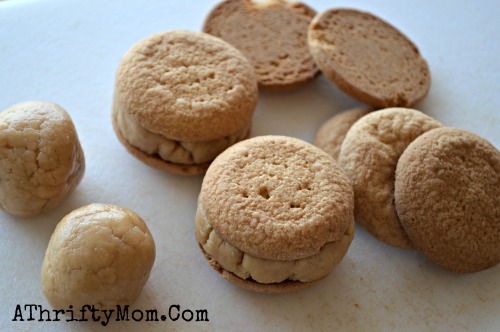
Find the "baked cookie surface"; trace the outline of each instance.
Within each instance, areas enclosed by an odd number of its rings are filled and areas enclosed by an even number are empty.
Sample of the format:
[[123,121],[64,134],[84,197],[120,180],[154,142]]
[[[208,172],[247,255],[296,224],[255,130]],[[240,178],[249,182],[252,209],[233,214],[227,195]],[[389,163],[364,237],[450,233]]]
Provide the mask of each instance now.
[[261,136],[237,143],[218,157],[210,167],[203,182],[197,212],[196,235],[203,252],[211,264],[229,280],[238,277],[236,284],[247,285],[249,289],[268,292],[284,291],[299,288],[324,277],[341,261],[349,246],[354,233],[352,189],[346,176],[333,159],[316,147],[295,138],[278,136]]
[[279,90],[291,88],[301,85],[313,79],[320,72],[312,58],[308,48],[307,35],[309,25],[316,13],[313,9],[302,3],[279,0],[256,1],[246,0],[227,0],[220,3],[210,12],[205,21],[203,28],[204,32],[220,37],[242,51],[255,67],[259,83],[262,88]]
[[500,262],[500,152],[486,140],[465,130],[453,128],[439,128],[427,132],[410,144],[401,157],[396,170],[395,191],[395,202],[401,222],[413,243],[431,260],[446,269],[457,272],[477,272],[494,266]]
[[408,145],[417,137],[427,131],[442,126],[438,121],[416,110],[404,108],[388,108],[367,114],[357,121],[349,130],[343,142],[339,158],[339,163],[351,180],[355,196],[355,218],[365,229],[379,240],[392,246],[411,250],[414,247],[403,228],[398,218],[394,204],[394,175],[399,158]]
[[342,143],[348,131],[354,123],[362,117],[370,112],[370,110],[365,108],[354,108],[342,112],[327,120],[317,131],[313,144],[326,152],[336,160],[338,160]]
[[311,54],[320,69],[333,83],[350,96],[376,108],[399,107],[410,107],[424,98],[427,94],[430,87],[430,73],[429,68],[416,46],[404,35],[394,27],[383,20],[369,13],[351,9],[331,9],[317,15],[310,25],[309,34],[309,42]]
[[257,83],[252,66],[248,61],[237,49],[220,39],[207,34],[181,30],[176,30],[157,33],[144,39],[131,48],[121,60],[116,74],[112,116],[114,129],[119,139],[135,156],[152,166],[183,174],[203,173],[216,155],[235,142],[247,137],[250,129],[252,116],[257,102]]

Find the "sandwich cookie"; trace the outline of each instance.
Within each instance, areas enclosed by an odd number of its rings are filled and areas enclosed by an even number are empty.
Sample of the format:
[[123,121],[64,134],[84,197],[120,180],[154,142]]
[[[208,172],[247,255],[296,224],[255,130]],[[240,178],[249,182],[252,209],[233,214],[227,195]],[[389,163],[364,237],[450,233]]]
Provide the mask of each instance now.
[[461,273],[475,272],[490,268],[500,263],[500,152],[486,140],[465,130],[453,128],[437,128],[422,135],[409,145],[402,155],[397,165],[395,185],[395,204],[402,224],[413,243],[432,261],[448,270]]
[[393,26],[372,14],[351,9],[333,9],[324,12],[316,16],[309,27],[309,43],[312,56],[323,73],[336,85],[348,95],[376,108],[397,107],[409,107],[417,103],[427,95],[430,85],[430,73],[428,65],[419,52],[418,48],[404,35]]
[[274,90],[282,90],[297,87],[313,79],[320,72],[313,60],[308,48],[307,34],[309,25],[316,13],[313,9],[302,3],[289,2],[284,0],[253,1],[249,0],[227,0],[220,3],[210,12],[205,21],[203,28],[204,32],[220,37],[242,51],[255,67],[259,83],[262,88]]
[[340,149],[343,141],[348,131],[354,123],[362,117],[370,112],[370,110],[363,108],[353,108],[355,109],[350,109],[337,114],[325,122],[317,131],[313,144],[321,149],[337,160],[340,153]]
[[414,249],[413,245],[409,239],[398,218],[394,204],[394,175],[399,158],[408,145],[416,138],[427,131],[442,126],[438,121],[416,110],[401,108],[390,108],[369,113],[357,121],[348,132],[342,144],[339,159],[339,163],[350,178],[353,186],[355,197],[355,218],[366,230],[379,240],[389,245],[405,249]]
[[207,34],[181,30],[157,33],[141,41],[130,49],[121,60],[116,75],[112,116],[114,129],[119,139],[129,151],[140,160],[153,167],[180,174],[193,174],[205,172],[212,160],[222,151],[236,142],[248,137],[258,94],[257,83],[252,66],[244,56],[235,48],[222,40]]
[[195,234],[201,249],[211,266],[230,281],[246,289],[261,292],[284,292],[306,287],[328,275],[346,254],[354,233],[353,205],[354,201],[352,188],[347,177],[334,160],[320,149],[298,139],[280,136],[261,136],[235,144],[217,157],[210,167],[203,181],[197,209]]

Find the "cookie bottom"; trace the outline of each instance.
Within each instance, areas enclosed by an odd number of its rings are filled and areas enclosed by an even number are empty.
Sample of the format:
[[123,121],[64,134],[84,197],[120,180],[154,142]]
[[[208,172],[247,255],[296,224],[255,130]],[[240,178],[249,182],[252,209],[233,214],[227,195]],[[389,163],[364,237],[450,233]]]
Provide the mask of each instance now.
[[263,293],[283,293],[295,291],[312,286],[324,278],[322,278],[311,282],[305,282],[288,280],[278,283],[263,284],[250,279],[243,279],[230,272],[223,269],[216,260],[206,253],[202,246],[198,243],[200,249],[211,267],[220,274],[227,280],[240,287],[248,290]]
[[[148,154],[133,146],[129,144],[127,140],[123,136],[120,131],[118,126],[115,113],[113,113],[112,118],[112,122],[114,131],[120,142],[124,145],[128,152],[141,161],[146,164],[152,167],[173,173],[183,175],[191,175],[204,174],[212,162],[208,162],[199,164],[193,164],[189,165],[185,164],[180,164],[167,161],[161,158],[157,155]],[[244,139],[248,138],[250,132],[249,130]]]

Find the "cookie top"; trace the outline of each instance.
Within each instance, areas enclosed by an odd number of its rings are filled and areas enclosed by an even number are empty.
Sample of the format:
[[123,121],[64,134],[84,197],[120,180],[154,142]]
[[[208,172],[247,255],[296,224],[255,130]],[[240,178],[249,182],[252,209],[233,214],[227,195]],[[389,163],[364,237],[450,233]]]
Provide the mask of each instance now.
[[441,126],[438,121],[416,110],[403,108],[389,108],[370,113],[358,120],[347,133],[341,148],[339,163],[351,180],[355,195],[355,218],[364,228],[382,242],[396,247],[408,249],[414,248],[399,221],[394,204],[394,175],[399,158],[407,146],[416,138],[425,132]]
[[227,242],[238,249],[255,257],[274,260],[294,260],[317,254],[325,243],[340,239],[353,219],[353,193],[347,177],[332,158],[318,148],[296,138],[277,136],[262,136],[243,141],[232,146],[216,158],[209,168],[202,184],[202,202],[206,215],[214,230]]
[[144,39],[131,48],[122,59],[118,67],[115,84],[114,106],[126,112],[145,129],[170,139],[182,141],[202,141],[216,139],[229,135],[249,124],[257,101],[257,83],[253,68],[246,58],[237,49],[220,39],[207,34],[181,30],[156,33]]
[[307,35],[310,22],[316,14],[314,10],[302,3],[293,3],[282,0],[270,0],[257,2],[249,0],[227,0],[218,4],[208,15],[203,27],[203,31],[222,38],[240,50],[251,62],[255,68],[260,86],[264,88],[277,90],[295,87],[313,79],[319,72],[308,49]]
[[336,160],[338,160],[342,143],[348,131],[354,123],[362,117],[370,112],[370,110],[365,108],[353,108],[355,109],[350,109],[337,114],[325,122],[317,131],[313,144],[326,152]]
[[457,272],[476,272],[500,264],[500,152],[483,138],[464,130],[452,128],[441,128],[427,132],[410,144],[401,157],[396,170],[395,197],[396,206],[402,223],[412,242],[430,259],[446,269]]
[[318,66],[327,77],[342,90],[349,95],[376,108],[395,107],[395,106],[408,107],[415,104],[427,95],[430,85],[430,74],[428,66],[415,45],[404,35],[393,26],[372,14],[351,9],[333,9],[324,12],[315,17],[309,28],[309,40],[310,50]]

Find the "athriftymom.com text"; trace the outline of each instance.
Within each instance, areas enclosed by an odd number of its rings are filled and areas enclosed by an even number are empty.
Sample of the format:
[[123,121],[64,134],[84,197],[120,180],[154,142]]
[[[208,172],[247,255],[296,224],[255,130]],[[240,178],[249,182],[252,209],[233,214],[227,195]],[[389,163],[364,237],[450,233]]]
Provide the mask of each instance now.
[[27,321],[50,322],[66,321],[67,322],[84,322],[89,321],[98,322],[105,326],[112,320],[119,322],[122,321],[129,321],[138,322],[145,321],[150,322],[169,321],[179,321],[194,322],[209,321],[208,312],[206,309],[200,309],[194,310],[181,308],[181,306],[176,304],[171,305],[163,314],[160,314],[157,309],[131,309],[129,305],[116,305],[116,309],[99,309],[92,305],[84,305],[80,308],[75,308],[71,305],[65,309],[45,309],[42,305],[36,304],[18,304],[15,309],[14,316],[12,320],[22,322]]

